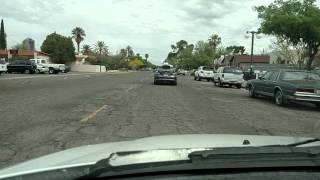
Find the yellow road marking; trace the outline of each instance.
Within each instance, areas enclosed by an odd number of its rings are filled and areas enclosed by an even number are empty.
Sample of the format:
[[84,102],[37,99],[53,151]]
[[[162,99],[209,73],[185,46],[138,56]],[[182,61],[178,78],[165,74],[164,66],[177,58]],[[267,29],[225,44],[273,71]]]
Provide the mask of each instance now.
[[98,109],[87,116],[81,119],[80,122],[81,123],[85,123],[89,121],[89,120],[97,115],[98,112],[99,114],[99,112],[107,107],[107,105],[104,105]]

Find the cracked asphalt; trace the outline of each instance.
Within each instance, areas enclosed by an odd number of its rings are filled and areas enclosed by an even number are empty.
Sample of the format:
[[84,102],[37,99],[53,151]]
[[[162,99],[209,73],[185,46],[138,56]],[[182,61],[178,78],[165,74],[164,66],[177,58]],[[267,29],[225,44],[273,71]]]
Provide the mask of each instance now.
[[320,110],[308,104],[293,104],[287,107],[277,107],[272,100],[265,98],[253,99],[249,98],[246,91],[230,88],[222,88],[216,87],[210,82],[195,82],[191,76],[178,76],[178,86],[164,85],[153,85],[153,76],[151,72],[132,72],[119,74],[87,74],[40,77],[33,75],[26,78],[0,76],[0,169],[20,162],[62,150],[83,145],[128,140],[150,136],[174,134],[197,134],[201,133],[230,134],[277,135],[315,137],[320,137]]

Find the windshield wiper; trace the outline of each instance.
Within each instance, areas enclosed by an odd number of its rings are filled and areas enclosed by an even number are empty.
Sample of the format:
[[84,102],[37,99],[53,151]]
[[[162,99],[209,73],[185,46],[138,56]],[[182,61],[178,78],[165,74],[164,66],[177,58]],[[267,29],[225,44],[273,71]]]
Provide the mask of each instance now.
[[[320,147],[310,147],[300,148],[294,146],[317,141],[314,139],[310,139],[307,141],[301,142],[298,144],[290,144],[289,146],[261,147],[243,147],[215,148],[208,150],[201,150],[192,152],[188,154],[188,158],[183,160],[165,161],[158,162],[136,163],[126,165],[114,166],[112,164],[112,154],[110,157],[100,161],[91,167],[87,176],[83,177],[83,179],[88,178],[105,176],[109,177],[133,174],[137,174],[161,172],[183,171],[181,170],[189,171],[197,169],[210,169],[215,170],[224,169],[268,167],[272,168],[291,167],[320,167]],[[139,150],[138,152],[128,152],[128,156],[132,153],[140,154]]]
[[299,146],[308,144],[320,141],[320,139],[316,138],[311,138],[313,139],[309,139],[297,142],[284,145],[272,145],[262,146],[265,147],[282,147],[280,146],[285,147],[297,147]]

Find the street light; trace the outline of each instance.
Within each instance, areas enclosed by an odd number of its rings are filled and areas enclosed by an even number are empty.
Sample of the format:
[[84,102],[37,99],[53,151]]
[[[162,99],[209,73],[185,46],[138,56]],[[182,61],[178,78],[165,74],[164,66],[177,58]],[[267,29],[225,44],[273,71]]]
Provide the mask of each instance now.
[[[252,41],[251,42],[251,50],[250,65],[250,75],[254,74],[253,73],[253,52],[254,40],[255,34],[259,34],[259,32],[257,31],[248,31],[245,33],[250,34],[251,34]],[[259,38],[260,40],[260,37]]]

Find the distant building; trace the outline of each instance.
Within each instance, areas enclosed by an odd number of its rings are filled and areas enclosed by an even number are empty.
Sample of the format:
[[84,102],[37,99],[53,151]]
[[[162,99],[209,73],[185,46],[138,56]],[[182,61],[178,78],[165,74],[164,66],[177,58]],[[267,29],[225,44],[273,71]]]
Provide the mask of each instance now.
[[10,59],[11,58],[16,57],[26,59],[45,59],[49,60],[49,54],[42,52],[38,51],[26,50],[0,50],[0,58]]
[[[231,56],[227,56],[220,58],[218,63],[219,65],[230,66],[238,67],[244,70],[247,69],[249,69],[251,64],[251,56],[249,55],[229,55]],[[270,56],[268,55],[254,55],[253,58],[253,66],[257,65],[266,64],[270,64]]]
[[35,48],[35,41],[34,40],[30,38],[25,38],[27,39],[23,40],[22,44],[23,42],[23,44],[27,49],[28,50],[33,50],[34,52]]

